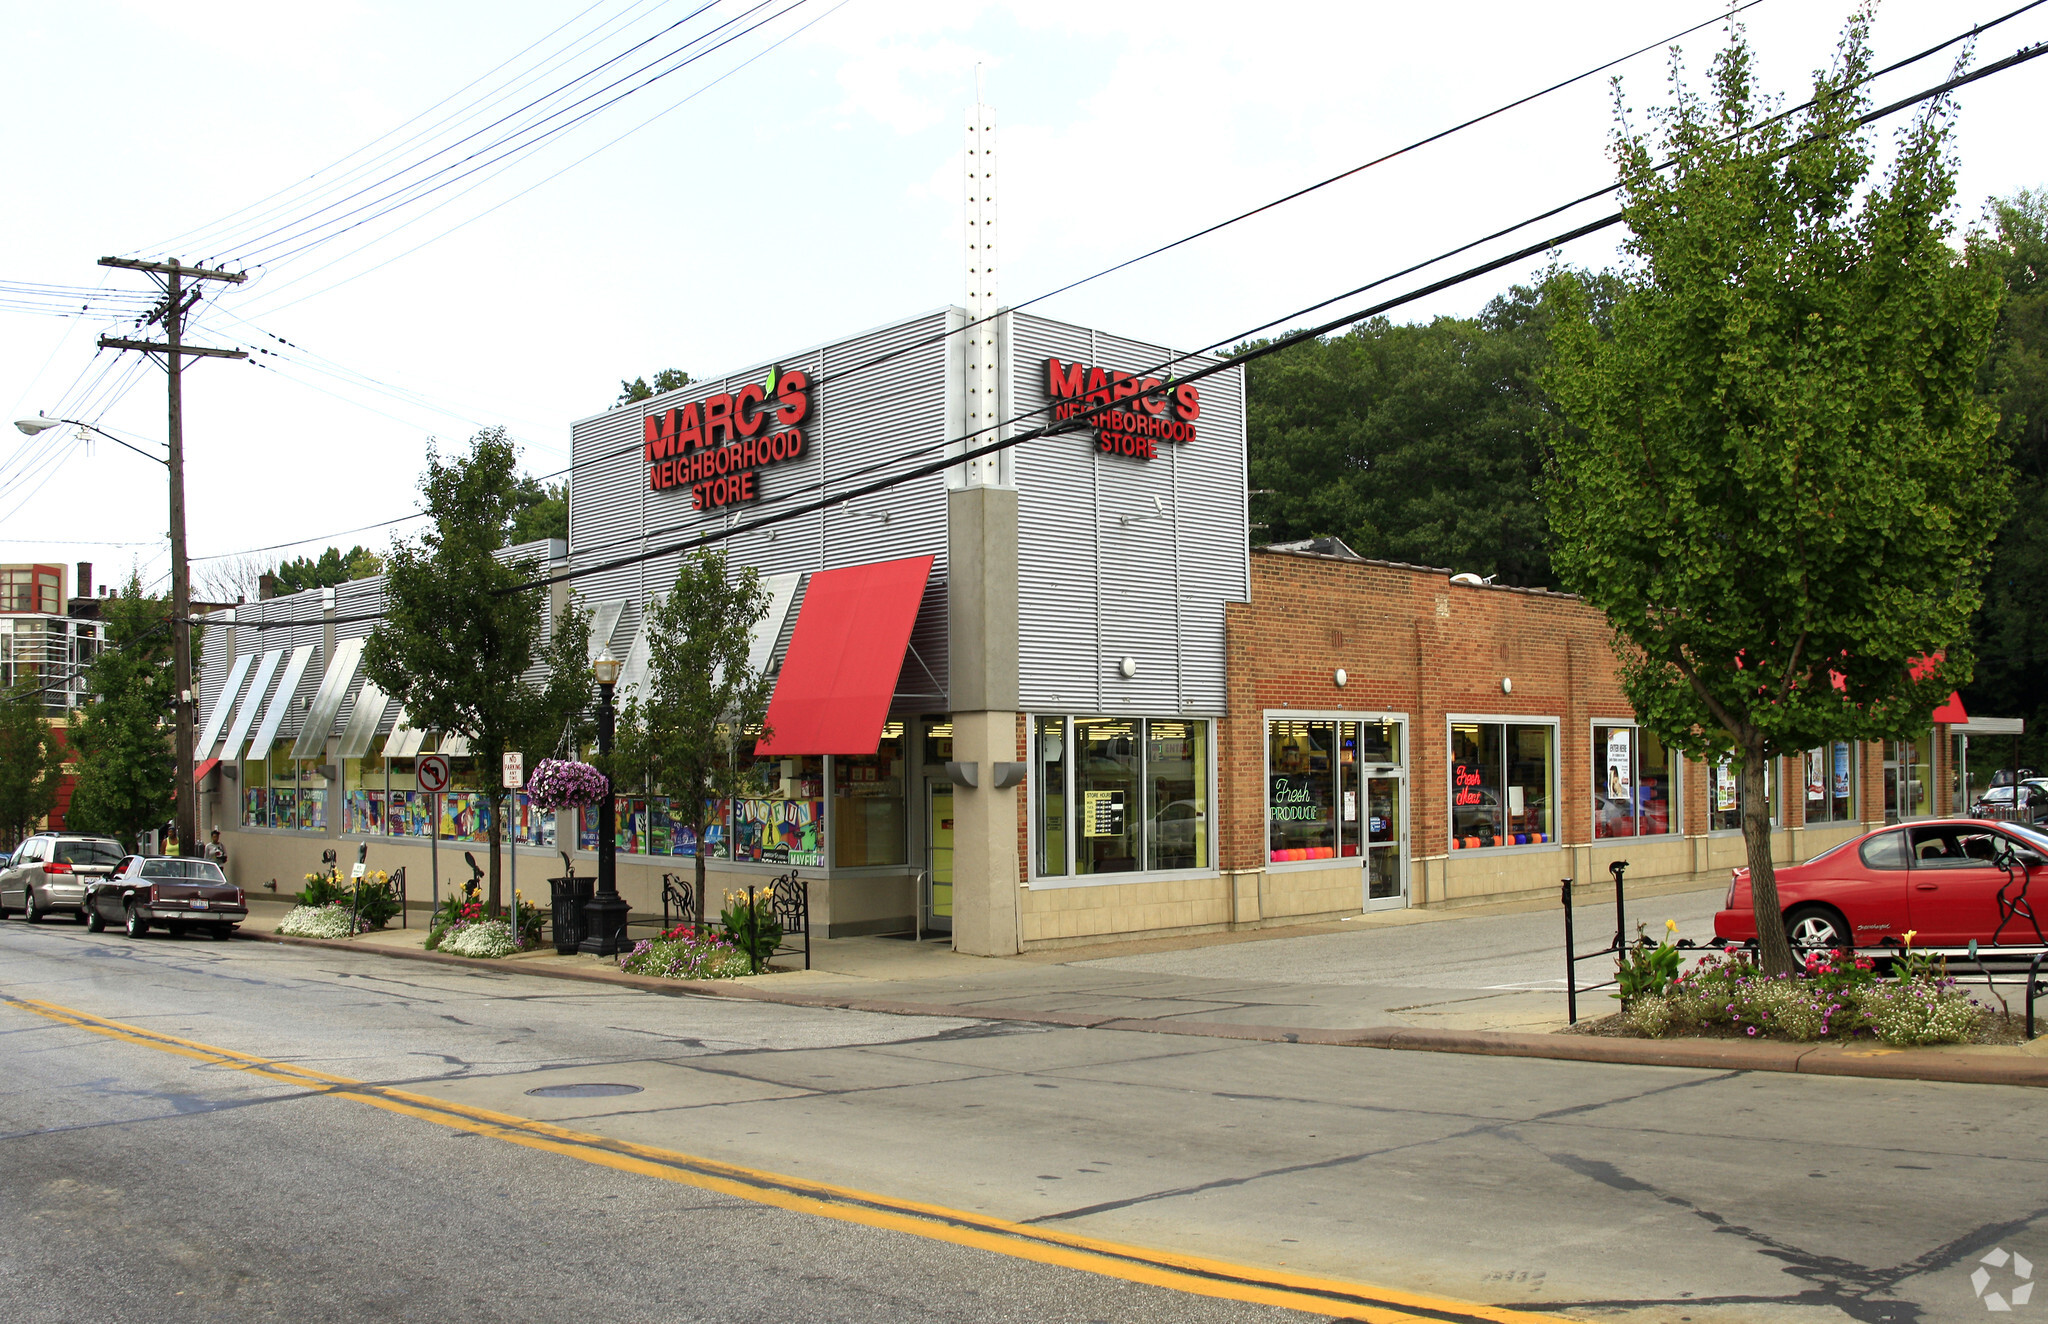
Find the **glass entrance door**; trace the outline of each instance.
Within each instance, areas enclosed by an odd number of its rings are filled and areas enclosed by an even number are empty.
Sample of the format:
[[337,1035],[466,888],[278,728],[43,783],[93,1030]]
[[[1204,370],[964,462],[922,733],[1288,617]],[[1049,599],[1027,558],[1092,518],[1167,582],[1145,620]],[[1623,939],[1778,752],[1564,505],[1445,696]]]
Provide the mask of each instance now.
[[1407,905],[1407,876],[1404,846],[1405,801],[1403,793],[1402,724],[1397,722],[1345,721],[1341,723],[1339,759],[1343,854],[1363,857],[1362,907],[1367,910],[1397,908]]
[[939,933],[950,933],[952,929],[953,891],[954,787],[949,780],[927,779],[925,809],[925,884],[920,898],[921,922],[926,930]]

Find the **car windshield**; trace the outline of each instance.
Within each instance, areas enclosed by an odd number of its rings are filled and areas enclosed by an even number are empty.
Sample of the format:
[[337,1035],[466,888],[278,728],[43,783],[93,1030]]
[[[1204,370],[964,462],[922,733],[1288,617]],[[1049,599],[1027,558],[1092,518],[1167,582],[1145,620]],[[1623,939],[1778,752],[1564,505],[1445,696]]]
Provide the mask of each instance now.
[[217,865],[210,861],[179,858],[146,859],[142,864],[141,877],[156,879],[180,879],[211,883],[225,883],[224,875]]
[[2000,825],[2007,831],[2018,837],[2025,843],[2044,856],[2048,856],[2048,832],[2024,824],[2013,823]]
[[88,840],[84,841],[60,841],[54,844],[54,861],[80,865],[116,865],[125,854],[118,843],[106,840]]

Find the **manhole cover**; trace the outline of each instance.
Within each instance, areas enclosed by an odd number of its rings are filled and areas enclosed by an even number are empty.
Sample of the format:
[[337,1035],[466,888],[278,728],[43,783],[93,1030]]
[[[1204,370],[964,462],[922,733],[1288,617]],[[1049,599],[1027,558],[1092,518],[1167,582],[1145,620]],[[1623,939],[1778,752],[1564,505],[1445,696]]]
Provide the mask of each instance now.
[[527,1095],[551,1098],[584,1098],[622,1095],[641,1092],[642,1087],[628,1084],[608,1083],[577,1083],[543,1086],[526,1091]]

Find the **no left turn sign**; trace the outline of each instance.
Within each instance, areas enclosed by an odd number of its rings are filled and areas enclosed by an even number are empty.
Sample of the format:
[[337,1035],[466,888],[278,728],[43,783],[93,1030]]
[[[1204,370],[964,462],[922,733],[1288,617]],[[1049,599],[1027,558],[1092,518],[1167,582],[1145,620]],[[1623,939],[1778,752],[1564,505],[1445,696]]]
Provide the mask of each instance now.
[[418,787],[422,790],[433,793],[445,791],[450,781],[450,767],[446,757],[438,754],[430,754],[419,757],[416,763],[416,779]]

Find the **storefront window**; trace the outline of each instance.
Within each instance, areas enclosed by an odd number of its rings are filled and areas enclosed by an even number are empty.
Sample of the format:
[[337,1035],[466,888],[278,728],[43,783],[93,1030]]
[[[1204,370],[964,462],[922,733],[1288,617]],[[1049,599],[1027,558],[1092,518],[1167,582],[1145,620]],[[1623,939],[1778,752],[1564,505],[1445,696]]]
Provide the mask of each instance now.
[[1594,830],[1595,839],[1669,834],[1677,830],[1674,760],[1659,736],[1630,725],[1594,726],[1592,751]]
[[[824,864],[825,798],[825,769],[822,755],[791,757],[768,757],[751,760],[744,793],[720,809],[729,826],[729,836],[715,836],[710,845],[714,856],[756,863],[819,867]],[[687,827],[677,833],[678,840],[688,833]]]
[[1064,718],[1035,718],[1035,739],[1033,751],[1038,819],[1038,848],[1037,873],[1041,876],[1064,876],[1067,871],[1067,799],[1066,722]]
[[1887,821],[1926,816],[1930,812],[1928,807],[1931,772],[1928,762],[1933,747],[1931,739],[1923,737],[1915,740],[1885,742],[1885,805]]
[[903,722],[887,722],[876,754],[834,757],[832,772],[832,810],[833,864],[838,867],[901,865],[907,862],[907,801]]
[[1268,779],[1267,812],[1270,860],[1274,863],[1337,857],[1337,722],[1310,720],[1273,720],[1268,722]]
[[289,755],[289,747],[281,744],[272,753],[268,760],[269,796],[264,825],[272,828],[293,829],[297,827],[298,805],[298,765]]
[[[396,836],[427,837],[432,834],[432,821],[429,815],[430,795],[417,789],[415,777],[416,757],[387,759],[386,833]],[[431,737],[418,752],[431,752]]]
[[1075,791],[1080,813],[1075,866],[1079,875],[1135,871],[1139,868],[1139,799],[1141,751],[1137,718],[1093,718],[1074,721]]
[[322,763],[317,761],[298,761],[299,800],[297,826],[303,830],[324,831],[327,825],[326,816],[329,782]]
[[1207,723],[1149,718],[1145,723],[1146,867],[1159,870],[1205,868],[1209,865]]
[[1452,724],[1450,737],[1452,849],[1466,849],[1547,843],[1555,839],[1550,789],[1553,779],[1555,728],[1547,724],[1464,722]]
[[[1741,767],[1733,762],[1715,764],[1710,792],[1709,831],[1738,831],[1742,829],[1743,802]],[[1764,764],[1768,817],[1772,824],[1780,823],[1782,814],[1780,778],[1775,771],[1778,759],[1769,757]]]
[[268,786],[267,765],[264,761],[242,760],[241,765],[243,796],[243,809],[242,822],[245,827],[268,827]]
[[1805,752],[1801,757],[1805,794],[1805,821],[1808,825],[1854,821],[1852,745],[1848,742],[1836,742],[1831,745]]

